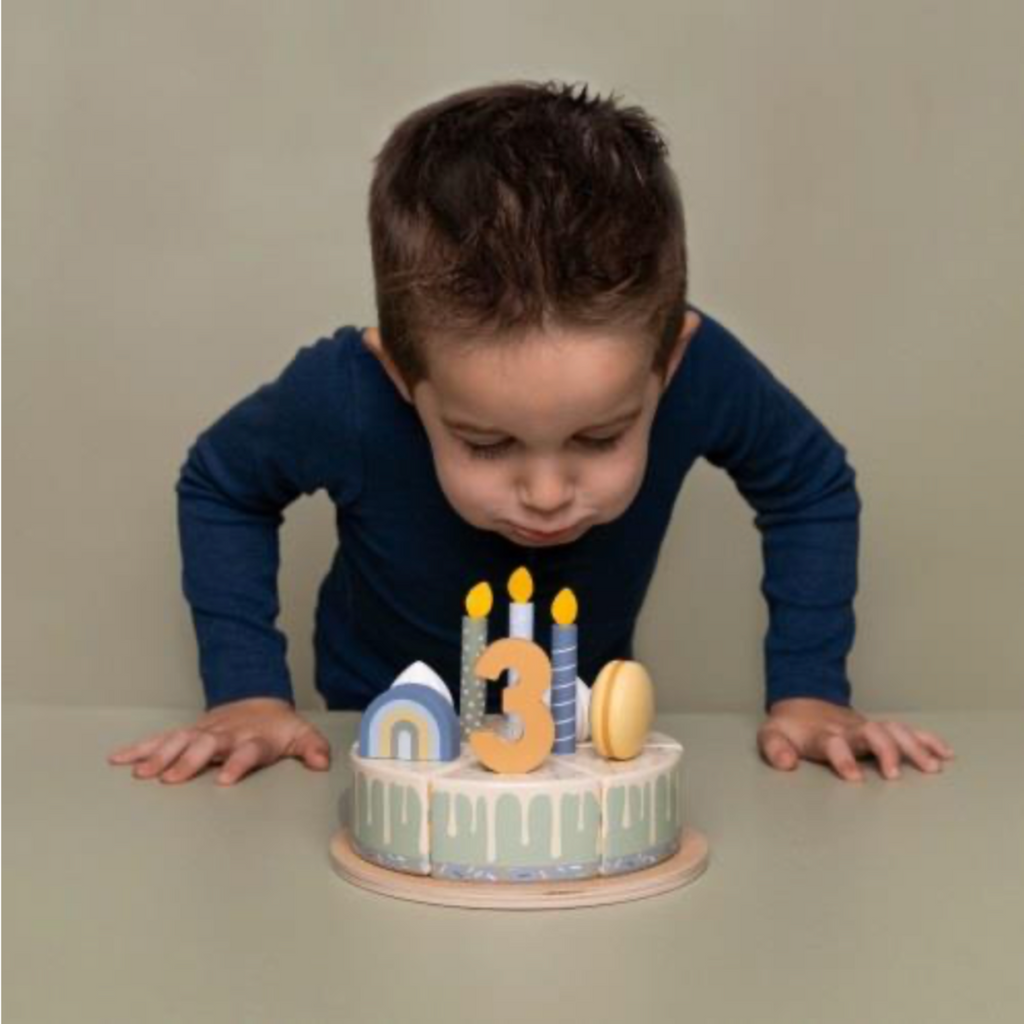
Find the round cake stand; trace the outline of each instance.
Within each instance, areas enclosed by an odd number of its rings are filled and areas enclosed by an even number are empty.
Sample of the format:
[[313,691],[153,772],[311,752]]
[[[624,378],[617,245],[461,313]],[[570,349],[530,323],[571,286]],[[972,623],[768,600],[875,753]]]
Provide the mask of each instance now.
[[340,828],[333,837],[330,846],[332,862],[337,873],[355,885],[386,896],[419,902],[463,908],[538,910],[592,906],[635,900],[662,894],[690,883],[702,874],[708,863],[709,849],[706,837],[696,829],[684,828],[680,849],[676,854],[651,868],[620,875],[585,879],[515,883],[488,883],[444,880],[386,869],[365,860],[354,851],[346,828]]

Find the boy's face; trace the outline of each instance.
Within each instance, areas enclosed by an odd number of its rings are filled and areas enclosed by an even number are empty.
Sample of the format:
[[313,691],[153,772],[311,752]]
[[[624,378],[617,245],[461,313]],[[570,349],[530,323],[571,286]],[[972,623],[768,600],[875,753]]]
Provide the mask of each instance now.
[[428,434],[441,487],[454,509],[472,526],[499,533],[520,546],[541,547],[573,542],[594,525],[613,521],[629,507],[640,487],[646,467],[650,429],[661,394],[674,374],[700,319],[689,312],[664,378],[652,372],[652,347],[640,339],[608,333],[534,333],[519,341],[469,346],[439,339],[431,342],[427,377],[411,393],[382,350],[378,333],[371,328],[364,336],[403,396],[414,405]]

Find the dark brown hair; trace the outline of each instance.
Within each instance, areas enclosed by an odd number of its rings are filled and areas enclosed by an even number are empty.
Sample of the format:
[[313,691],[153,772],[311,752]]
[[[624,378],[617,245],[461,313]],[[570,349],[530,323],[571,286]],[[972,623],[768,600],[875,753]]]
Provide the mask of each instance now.
[[412,112],[395,127],[375,159],[368,214],[380,335],[385,349],[410,387],[427,376],[422,342],[437,331],[454,340],[475,341],[534,330],[606,328],[638,331],[654,343],[654,370],[663,372],[686,313],[687,267],[684,221],[678,184],[667,162],[668,148],[650,116],[637,106],[619,107],[613,92],[606,100],[560,82],[511,81],[461,91]]

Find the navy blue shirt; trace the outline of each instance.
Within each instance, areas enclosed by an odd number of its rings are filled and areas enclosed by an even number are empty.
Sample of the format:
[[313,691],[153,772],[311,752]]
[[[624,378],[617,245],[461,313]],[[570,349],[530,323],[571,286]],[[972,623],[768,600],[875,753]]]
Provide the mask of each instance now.
[[[726,328],[702,312],[702,321],[656,411],[644,481],[628,511],[567,545],[529,549],[466,523],[449,504],[437,480],[427,436],[414,408],[403,400],[353,325],[300,350],[278,378],[237,403],[198,437],[183,466],[177,486],[184,592],[192,608],[207,706],[253,696],[291,697],[285,638],[277,627],[279,531],[284,509],[301,495],[326,490],[335,505],[339,545],[319,592],[315,627],[316,686],[331,709],[363,709],[407,664],[422,659],[438,671],[458,699],[461,620],[466,593],[485,579],[495,592],[491,639],[507,634],[506,582],[517,566],[526,565],[535,579],[537,640],[547,646],[550,603],[560,588],[571,587],[579,600],[580,676],[590,684],[607,660],[633,657],[633,633],[677,498],[689,470],[700,457],[725,470],[754,511],[765,561],[762,588],[770,613],[765,645],[766,707],[780,698],[804,696],[849,704],[846,660],[854,638],[860,502],[845,450],[814,415]],[[496,710],[497,687],[490,687],[489,706]]]

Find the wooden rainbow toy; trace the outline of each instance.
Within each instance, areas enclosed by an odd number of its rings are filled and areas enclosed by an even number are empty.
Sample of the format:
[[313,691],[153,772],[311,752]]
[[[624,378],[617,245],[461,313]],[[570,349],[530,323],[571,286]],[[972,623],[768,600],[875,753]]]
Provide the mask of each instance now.
[[453,761],[460,753],[459,722],[450,703],[429,686],[418,683],[406,683],[391,688],[376,698],[368,707],[361,720],[359,746],[360,756],[366,758],[391,758],[408,761]]

